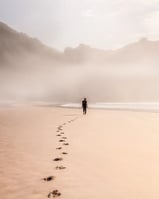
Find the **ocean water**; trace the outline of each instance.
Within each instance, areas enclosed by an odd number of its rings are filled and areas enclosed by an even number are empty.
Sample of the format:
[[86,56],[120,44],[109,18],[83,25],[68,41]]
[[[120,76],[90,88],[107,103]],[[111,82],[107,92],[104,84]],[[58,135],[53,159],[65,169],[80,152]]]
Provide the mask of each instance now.
[[[149,111],[154,111],[159,112],[159,102],[150,102],[134,103],[128,102],[130,103],[110,103],[101,102],[97,103],[88,103],[88,108],[95,109],[99,109],[116,110],[136,110]],[[13,101],[0,101],[0,106],[1,108],[22,106],[26,105],[37,106],[57,107],[70,108],[81,108],[81,103],[67,103],[61,104],[57,102],[35,101],[37,102],[26,102],[20,103]]]
[[[100,109],[108,109],[113,110],[111,109],[118,110],[136,110],[155,111],[159,111],[159,102],[149,103],[150,102],[136,103],[105,103],[101,102],[103,103],[99,103],[89,104],[88,106],[89,108]],[[77,103],[68,103],[66,104],[62,104],[61,107],[70,108],[81,108],[81,104]]]

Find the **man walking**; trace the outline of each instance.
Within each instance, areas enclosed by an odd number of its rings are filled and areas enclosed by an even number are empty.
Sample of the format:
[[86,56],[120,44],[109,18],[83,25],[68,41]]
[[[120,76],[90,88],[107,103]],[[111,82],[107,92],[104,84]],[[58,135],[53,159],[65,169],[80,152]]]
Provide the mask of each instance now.
[[85,97],[84,100],[82,102],[83,114],[86,114],[87,112],[87,101]]

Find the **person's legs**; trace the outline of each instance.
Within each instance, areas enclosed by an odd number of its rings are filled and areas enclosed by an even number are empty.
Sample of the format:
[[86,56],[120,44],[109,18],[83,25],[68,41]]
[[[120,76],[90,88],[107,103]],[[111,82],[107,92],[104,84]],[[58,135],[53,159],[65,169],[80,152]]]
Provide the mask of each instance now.
[[84,114],[86,114],[87,110],[85,106],[84,109]]
[[85,114],[85,110],[83,106],[83,114]]
[[83,114],[86,114],[87,112],[87,108],[83,106]]

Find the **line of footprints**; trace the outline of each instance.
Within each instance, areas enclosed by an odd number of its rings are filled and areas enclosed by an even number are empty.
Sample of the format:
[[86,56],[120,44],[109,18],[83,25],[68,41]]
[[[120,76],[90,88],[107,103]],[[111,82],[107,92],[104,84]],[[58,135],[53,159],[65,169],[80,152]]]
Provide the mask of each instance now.
[[[58,132],[57,137],[59,137],[59,140],[60,146],[59,146],[55,149],[58,150],[62,153],[59,154],[62,155],[62,157],[57,157],[52,160],[58,162],[64,161],[63,160],[63,156],[66,155],[69,153],[65,152],[66,151],[61,152],[65,146],[69,146],[69,143],[67,142],[67,138],[64,133],[63,128],[66,124],[67,123],[63,123],[63,124],[57,127],[57,132],[56,130],[57,134]],[[49,198],[53,198],[60,197],[62,195],[59,190],[56,189],[52,191],[46,196]],[[43,180],[48,182],[54,180],[55,180],[55,176],[49,176],[44,178],[43,179]],[[59,165],[54,168],[57,170],[62,170],[66,169],[66,167],[62,165],[59,166]],[[70,120],[69,119],[68,123],[74,122],[77,118],[74,119]]]

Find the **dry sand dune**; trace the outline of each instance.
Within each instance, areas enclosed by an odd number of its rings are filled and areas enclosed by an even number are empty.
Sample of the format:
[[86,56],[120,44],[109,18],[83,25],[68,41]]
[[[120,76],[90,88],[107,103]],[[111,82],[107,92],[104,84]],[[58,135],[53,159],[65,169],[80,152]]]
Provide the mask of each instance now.
[[6,199],[26,198],[27,199],[41,199],[53,196],[68,199],[96,199],[100,198],[119,199],[150,199],[148,198],[159,199],[158,183],[159,179],[159,125],[159,113],[122,111],[90,110],[87,116],[83,116],[80,109],[69,109],[45,107],[20,107],[0,108],[0,115],[0,194],[1,198]]

